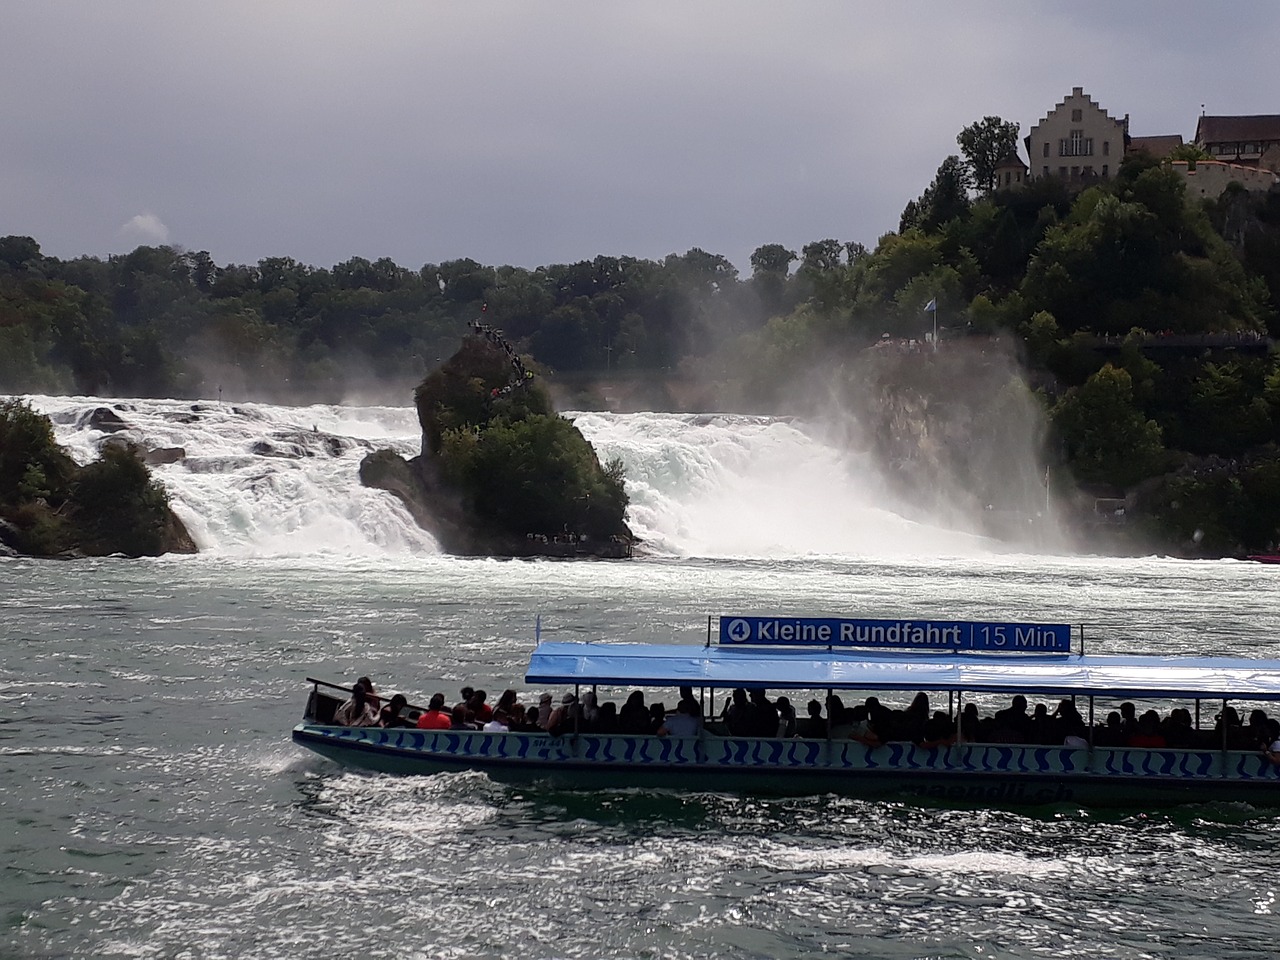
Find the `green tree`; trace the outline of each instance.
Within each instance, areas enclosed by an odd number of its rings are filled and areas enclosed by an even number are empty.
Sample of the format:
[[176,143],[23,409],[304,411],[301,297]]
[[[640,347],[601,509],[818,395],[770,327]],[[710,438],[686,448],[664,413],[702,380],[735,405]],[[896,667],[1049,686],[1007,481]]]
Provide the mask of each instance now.
[[1007,157],[1016,154],[1019,130],[1018,124],[995,116],[987,116],[981,120],[966,126],[956,138],[967,163],[973,182],[982,195],[989,195],[996,187],[996,166]]
[[1053,409],[1052,418],[1073,469],[1081,480],[1125,488],[1155,473],[1161,466],[1163,449],[1161,429],[1155,422],[1146,418],[1134,404],[1132,381],[1127,371],[1107,364],[1079,387],[1071,389]]

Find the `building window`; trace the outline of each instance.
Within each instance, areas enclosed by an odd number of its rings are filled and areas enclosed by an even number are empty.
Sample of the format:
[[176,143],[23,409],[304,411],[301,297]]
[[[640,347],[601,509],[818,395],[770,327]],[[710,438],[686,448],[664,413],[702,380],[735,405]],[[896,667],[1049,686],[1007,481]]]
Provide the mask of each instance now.
[[1058,168],[1058,174],[1062,179],[1066,179],[1067,175],[1067,167],[1063,166]]
[[1046,141],[1043,146],[1043,156],[1048,157],[1050,153],[1050,145],[1048,141]]
[[1073,109],[1072,111],[1071,118],[1072,122],[1077,122],[1077,123],[1082,121],[1082,109]]
[[1047,177],[1050,175],[1049,167],[1047,165],[1042,167],[1042,176]]
[[1109,169],[1107,164],[1103,164],[1101,170],[1101,176],[1104,178],[1108,177]]
[[1059,140],[1059,156],[1088,156],[1093,154],[1093,140],[1084,136],[1083,130],[1070,130],[1070,136]]
[[1102,152],[1104,156],[1109,156],[1109,141],[1104,140],[1103,145],[1103,150]]

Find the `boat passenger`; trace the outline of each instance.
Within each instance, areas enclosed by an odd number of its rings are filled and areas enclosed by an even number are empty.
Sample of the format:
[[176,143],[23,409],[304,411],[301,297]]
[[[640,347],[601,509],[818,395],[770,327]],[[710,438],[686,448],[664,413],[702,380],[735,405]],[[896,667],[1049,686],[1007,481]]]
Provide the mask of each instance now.
[[443,693],[436,692],[430,699],[428,709],[419,716],[416,724],[418,729],[450,729],[452,725],[451,713],[445,710],[445,698]]
[[377,725],[378,715],[367,698],[366,688],[358,682],[351,687],[351,698],[343,704],[335,711],[333,721],[335,725],[364,727]]
[[697,736],[701,725],[697,715],[697,703],[691,698],[686,698],[681,700],[675,713],[665,719],[664,723],[657,729],[656,734],[661,737],[670,736],[678,737]]
[[[845,707],[840,697],[833,694],[827,697],[827,711],[830,736],[834,739],[844,739],[849,737],[854,724],[852,711]],[[868,703],[875,698],[868,698]]]
[[548,731],[556,735],[560,735],[576,732],[580,715],[580,711],[576,696],[572,693],[565,693],[562,699],[561,705],[551,712],[548,722]]
[[1135,705],[1130,702],[1124,702],[1120,705],[1121,725],[1122,733],[1126,742],[1131,737],[1138,733],[1138,723]]
[[[1180,749],[1188,749],[1194,747],[1196,743],[1196,732],[1194,728],[1190,712],[1185,708],[1176,708],[1171,711],[1169,716],[1161,725],[1161,730],[1168,746]],[[1262,745],[1266,747],[1267,740]]]
[[1067,746],[1079,747],[1088,745],[1087,734],[1087,727],[1073,701],[1069,699],[1062,699],[1059,704],[1053,716],[1054,724],[1054,739],[1050,742],[1061,743]]
[[553,696],[549,693],[543,693],[540,697],[534,720],[539,729],[544,730],[548,730],[550,726],[550,718],[553,711],[552,706]]
[[952,745],[955,740],[955,724],[947,713],[942,711],[935,711],[930,719],[924,725],[922,738],[917,742],[919,746],[928,749]]
[[877,746],[891,737],[889,732],[891,725],[890,711],[876,701],[874,708],[879,719],[878,724],[871,719],[866,703],[856,706],[847,712],[850,722],[839,729],[847,729],[846,737],[869,746]]
[[665,706],[661,701],[650,705],[649,710],[649,724],[646,733],[651,734],[656,734],[658,729],[664,724],[667,716]]
[[373,683],[368,676],[362,676],[356,681],[364,687],[367,699],[376,714],[381,709],[381,699],[377,694]]
[[742,688],[736,688],[732,691],[730,700],[722,713],[729,736],[740,737],[753,735],[752,712],[746,690]]
[[827,721],[822,715],[822,705],[817,699],[811,699],[807,705],[808,717],[797,722],[797,735],[803,738],[816,739],[824,739],[827,735]]
[[750,692],[750,729],[749,736],[768,738],[776,737],[779,725],[779,712],[777,708],[768,698],[764,689],[756,688]]
[[1136,732],[1127,738],[1126,745],[1130,747],[1143,748],[1162,748],[1166,746],[1166,740],[1159,730],[1160,719],[1155,710],[1148,710],[1139,718]]
[[495,710],[491,719],[483,725],[482,729],[486,732],[498,732],[505,733],[510,731],[511,719],[510,715],[506,711],[500,710]]
[[960,716],[960,733],[965,742],[980,742],[981,723],[976,704],[970,702],[965,704]]
[[608,701],[600,705],[598,717],[596,724],[596,732],[603,734],[615,734],[619,732],[618,712],[616,703]]
[[1264,750],[1264,754],[1273,765],[1280,767],[1280,721],[1272,720],[1268,720],[1268,729],[1271,740]]
[[455,730],[474,730],[478,729],[475,724],[470,721],[468,717],[468,712],[464,704],[459,703],[453,707],[451,715],[451,722],[450,729]]
[[512,715],[517,704],[518,692],[513,689],[508,689],[503,692],[494,708],[495,713],[499,710]]
[[582,727],[584,731],[596,732],[599,716],[599,709],[597,696],[594,690],[588,690],[583,694],[581,710]]
[[465,703],[471,719],[480,724],[488,722],[493,716],[493,708],[485,702],[487,695],[484,690],[477,689]]
[[775,736],[779,738],[791,738],[796,736],[797,720],[795,708],[791,704],[789,698],[784,695],[778,697],[775,703],[779,718]]
[[1027,715],[1027,701],[1025,696],[1019,694],[1014,697],[1009,708],[999,711],[995,714],[991,742],[1011,744],[1027,743],[1030,730],[1030,719]]
[[407,700],[403,694],[395,694],[387,705],[383,707],[379,714],[379,726],[387,728],[409,727],[413,725],[403,716],[404,709],[407,705]]
[[634,735],[642,735],[650,732],[650,719],[642,691],[634,690],[629,695],[619,713],[618,720],[620,733]]

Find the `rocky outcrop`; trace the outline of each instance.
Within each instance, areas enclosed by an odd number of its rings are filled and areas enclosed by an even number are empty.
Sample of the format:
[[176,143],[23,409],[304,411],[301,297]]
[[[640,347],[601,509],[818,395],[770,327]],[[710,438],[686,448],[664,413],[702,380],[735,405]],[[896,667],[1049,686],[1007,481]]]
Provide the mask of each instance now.
[[476,323],[476,335],[467,337],[456,354],[419,384],[414,397],[423,434],[422,454],[408,461],[388,449],[371,453],[360,466],[362,484],[394,493],[446,552],[463,555],[508,556],[629,557],[633,538],[623,519],[627,502],[620,461],[602,467],[591,446],[572,423],[555,413],[548,394],[500,332]]
[[447,553],[463,556],[531,557],[536,556],[622,558],[631,556],[633,539],[629,537],[598,538],[558,537],[535,534],[515,535],[478,521],[466,507],[463,497],[444,481],[435,462],[422,456],[407,460],[389,449],[372,452],[362,460],[359,473],[363,486],[388,491],[401,500],[419,525],[430,533]]

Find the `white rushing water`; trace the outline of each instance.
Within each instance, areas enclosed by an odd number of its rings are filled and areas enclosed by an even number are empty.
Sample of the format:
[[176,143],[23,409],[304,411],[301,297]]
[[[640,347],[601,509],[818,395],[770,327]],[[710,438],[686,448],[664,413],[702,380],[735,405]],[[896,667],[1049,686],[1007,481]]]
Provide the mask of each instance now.
[[[203,552],[248,556],[432,554],[439,548],[392,495],[360,486],[358,463],[371,450],[388,447],[408,458],[420,450],[420,430],[412,408],[327,406],[288,407],[262,404],[40,396],[29,398],[35,408],[53,417],[57,438],[81,463],[95,458],[102,444],[118,436],[150,449],[182,448],[182,459],[152,468]],[[804,425],[780,418],[715,415],[570,413],[604,461],[618,456],[625,463],[631,506],[627,519],[649,553],[670,556],[773,558],[818,555],[894,557],[973,556],[989,552],[989,544],[979,538],[902,517],[872,463],[822,441]],[[114,433],[94,427],[91,414],[104,406],[128,425]]]

